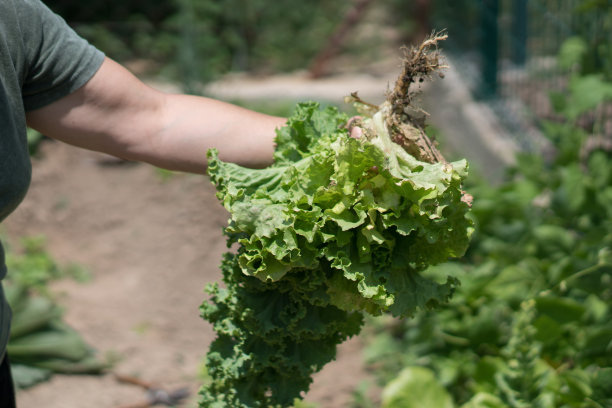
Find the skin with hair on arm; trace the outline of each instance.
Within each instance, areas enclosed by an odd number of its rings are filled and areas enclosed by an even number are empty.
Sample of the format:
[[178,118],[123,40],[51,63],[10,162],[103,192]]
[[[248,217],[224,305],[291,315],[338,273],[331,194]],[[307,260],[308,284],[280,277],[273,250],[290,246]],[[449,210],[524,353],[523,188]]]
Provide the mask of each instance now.
[[142,161],[167,169],[195,173],[204,173],[206,169],[206,153],[209,148],[216,148],[223,160],[234,162],[249,167],[264,167],[272,163],[274,147],[275,130],[285,124],[285,118],[266,115],[206,97],[164,93],[149,87],[116,62],[106,58],[97,73],[80,89],[42,108],[27,113],[27,125],[50,137],[80,147],[109,154],[129,160]]

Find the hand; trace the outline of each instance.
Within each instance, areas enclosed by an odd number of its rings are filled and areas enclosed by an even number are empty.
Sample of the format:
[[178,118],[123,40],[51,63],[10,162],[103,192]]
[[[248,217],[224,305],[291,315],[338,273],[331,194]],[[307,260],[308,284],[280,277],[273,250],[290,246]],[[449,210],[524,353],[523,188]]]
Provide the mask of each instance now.
[[358,139],[362,137],[363,135],[363,130],[361,127],[361,123],[362,117],[360,116],[352,116],[347,122],[346,127],[349,133],[350,137]]

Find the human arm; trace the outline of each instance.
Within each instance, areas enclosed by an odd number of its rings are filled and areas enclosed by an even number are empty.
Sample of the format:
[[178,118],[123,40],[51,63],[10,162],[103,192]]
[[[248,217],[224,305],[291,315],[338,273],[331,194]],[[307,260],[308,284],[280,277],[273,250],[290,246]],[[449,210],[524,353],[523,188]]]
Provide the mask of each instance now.
[[52,103],[27,113],[28,125],[46,135],[73,145],[110,154],[124,159],[142,161],[167,169],[198,173],[203,173],[206,168],[206,151],[210,148],[218,148],[221,159],[252,167],[261,167],[272,163],[275,129],[284,125],[285,119],[259,113],[230,104],[204,97],[163,93],[146,85],[120,65],[107,57],[98,71],[84,86]]

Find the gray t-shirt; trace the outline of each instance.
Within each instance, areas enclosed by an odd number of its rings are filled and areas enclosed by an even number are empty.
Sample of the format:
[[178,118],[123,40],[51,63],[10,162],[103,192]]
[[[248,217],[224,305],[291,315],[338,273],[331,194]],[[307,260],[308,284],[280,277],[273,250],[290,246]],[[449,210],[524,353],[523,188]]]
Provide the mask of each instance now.
[[[104,55],[72,31],[62,19],[53,13],[38,0],[0,0],[0,223],[13,211],[22,200],[29,186],[31,175],[31,168],[27,145],[25,113],[53,102],[83,86],[101,66]],[[0,243],[0,359],[4,354],[9,335],[11,312],[6,302],[1,283],[7,272],[3,250]]]

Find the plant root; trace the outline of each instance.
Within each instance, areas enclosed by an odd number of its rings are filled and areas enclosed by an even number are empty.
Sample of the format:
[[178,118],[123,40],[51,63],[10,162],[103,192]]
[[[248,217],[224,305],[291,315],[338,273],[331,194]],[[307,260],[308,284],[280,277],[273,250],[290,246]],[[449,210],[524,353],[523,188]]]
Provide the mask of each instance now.
[[432,79],[432,74],[436,72],[443,78],[442,69],[447,68],[443,63],[443,59],[437,47],[439,42],[444,40],[448,37],[444,32],[436,33],[425,39],[419,47],[403,48],[404,56],[402,60],[402,70],[392,91],[387,94],[386,102],[390,107],[391,111],[387,118],[387,124],[394,142],[400,145],[410,154],[419,160],[430,163],[447,162],[437,148],[435,143],[425,133],[425,120],[428,114],[416,105],[414,99],[419,92],[411,89],[411,84],[420,83]]

